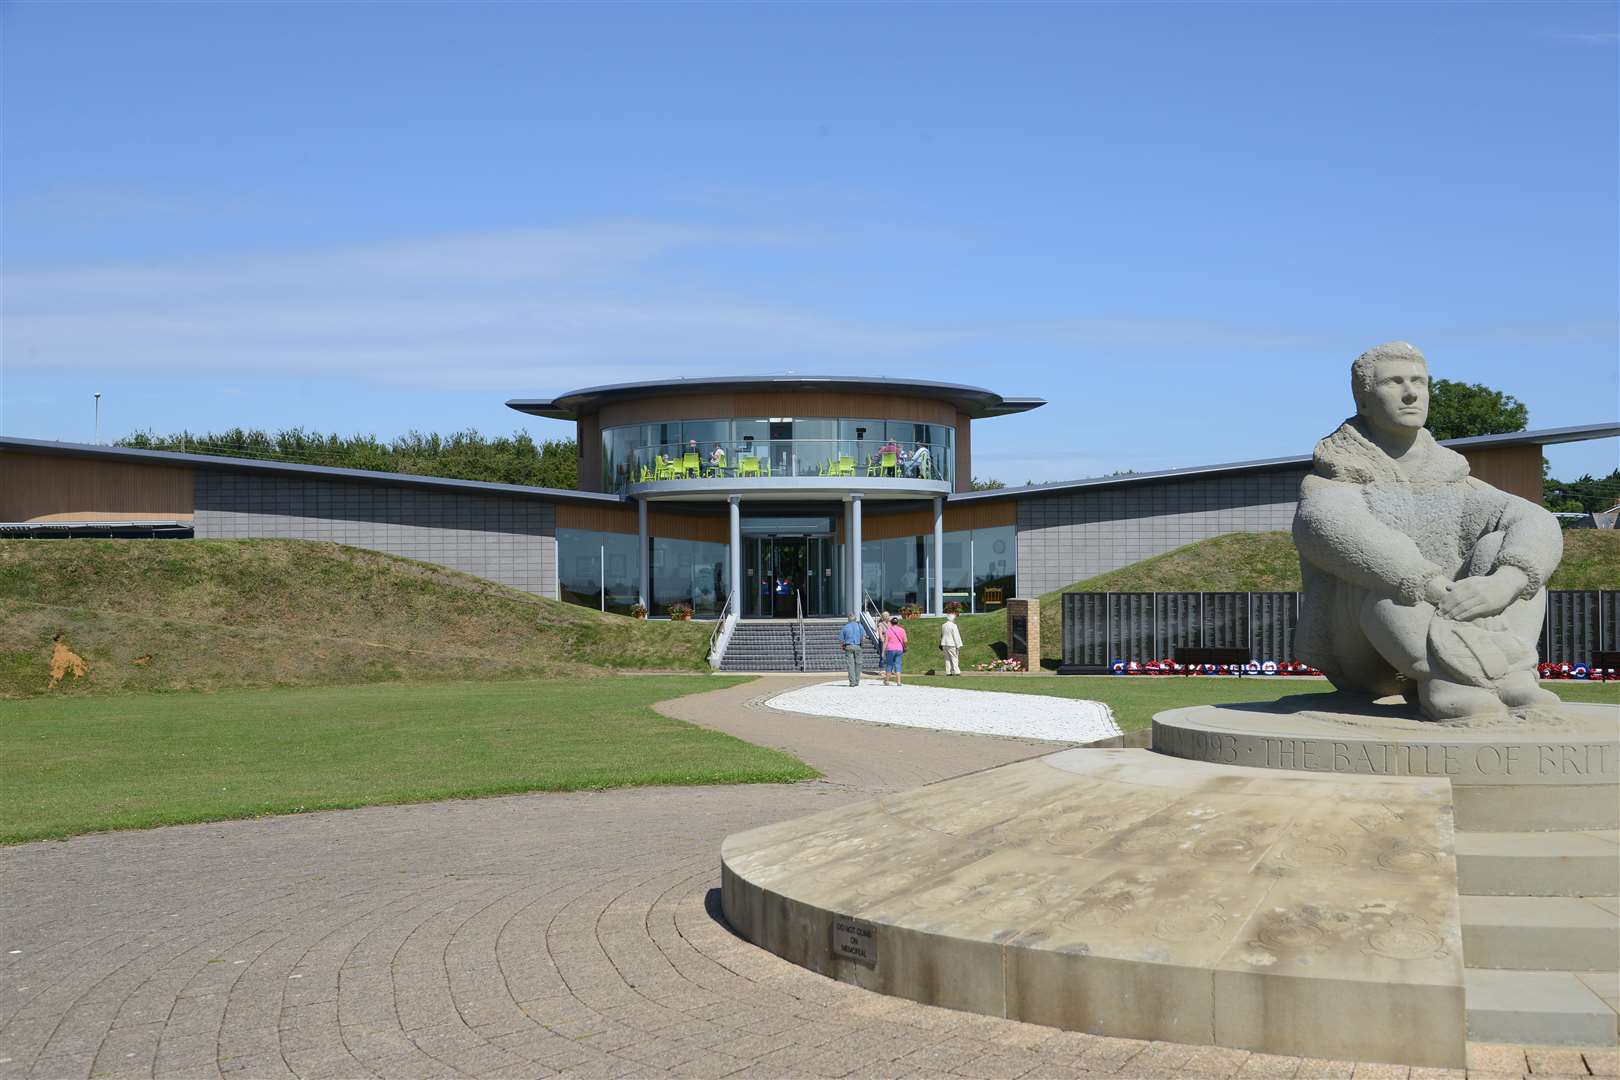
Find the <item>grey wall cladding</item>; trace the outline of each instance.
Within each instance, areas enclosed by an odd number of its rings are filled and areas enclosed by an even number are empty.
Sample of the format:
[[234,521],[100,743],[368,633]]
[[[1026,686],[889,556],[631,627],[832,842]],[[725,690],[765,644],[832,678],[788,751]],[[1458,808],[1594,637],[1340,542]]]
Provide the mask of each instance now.
[[332,541],[442,565],[552,599],[557,597],[555,513],[553,504],[531,499],[446,492],[394,485],[335,482],[196,469],[194,535],[200,539],[279,538]]
[[1305,467],[1268,472],[1154,483],[1019,499],[1018,504],[1018,595],[1035,596],[1211,536],[1234,532],[1286,531],[1290,528]]

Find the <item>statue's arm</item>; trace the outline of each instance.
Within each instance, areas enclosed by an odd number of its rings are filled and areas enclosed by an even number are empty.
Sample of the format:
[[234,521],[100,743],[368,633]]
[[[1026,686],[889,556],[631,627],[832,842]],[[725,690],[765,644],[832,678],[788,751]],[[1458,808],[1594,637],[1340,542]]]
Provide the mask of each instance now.
[[1390,596],[1409,606],[1424,600],[1428,583],[1444,571],[1422,555],[1413,539],[1379,521],[1367,509],[1359,486],[1312,475],[1304,478],[1293,527],[1294,541],[1303,559],[1327,573],[1379,595]]
[[1561,561],[1563,549],[1562,534],[1556,518],[1543,507],[1471,477],[1469,481],[1471,500],[1485,500],[1495,524],[1493,530],[1503,532],[1503,543],[1493,569],[1511,565],[1523,572],[1527,580],[1517,598],[1528,599],[1542,589]]

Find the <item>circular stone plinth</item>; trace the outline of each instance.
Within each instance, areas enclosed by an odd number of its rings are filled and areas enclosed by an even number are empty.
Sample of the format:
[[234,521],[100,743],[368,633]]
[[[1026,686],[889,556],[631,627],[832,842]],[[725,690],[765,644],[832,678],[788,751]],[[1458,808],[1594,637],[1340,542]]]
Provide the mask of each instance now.
[[1566,703],[1559,707],[1443,725],[1414,718],[1405,706],[1371,704],[1337,695],[1301,695],[1270,702],[1185,707],[1156,714],[1153,724],[1153,750],[1189,760],[1279,770],[1317,773],[1444,778],[1453,785],[1459,828],[1521,830],[1617,827],[1620,817],[1620,706]]
[[1447,784],[1433,779],[1287,773],[1185,761],[1140,750],[1073,749],[727,837],[722,850],[722,906],[728,923],[748,940],[814,971],[873,990],[942,1006],[1097,1034],[1229,1046],[1277,1054],[1461,1068],[1464,1048],[1463,965]]

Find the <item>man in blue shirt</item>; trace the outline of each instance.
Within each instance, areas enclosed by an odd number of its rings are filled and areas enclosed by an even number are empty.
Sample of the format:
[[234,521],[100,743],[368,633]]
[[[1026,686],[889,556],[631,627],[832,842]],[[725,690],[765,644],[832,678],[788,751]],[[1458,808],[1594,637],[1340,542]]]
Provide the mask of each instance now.
[[861,670],[862,647],[865,631],[856,614],[852,613],[848,615],[848,621],[841,629],[839,636],[842,647],[845,651],[848,664],[849,686],[854,687],[859,685]]

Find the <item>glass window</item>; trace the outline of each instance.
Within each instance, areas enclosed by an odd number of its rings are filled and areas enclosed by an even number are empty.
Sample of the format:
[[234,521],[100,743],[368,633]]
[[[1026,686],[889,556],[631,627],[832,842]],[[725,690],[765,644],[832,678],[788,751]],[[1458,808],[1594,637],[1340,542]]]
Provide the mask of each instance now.
[[961,603],[966,611],[973,608],[972,599],[971,530],[945,532],[943,539],[943,589],[946,602],[954,600]]
[[[602,431],[604,491],[623,491],[626,486],[660,477],[660,456],[667,465],[679,466],[686,453],[695,451],[706,476],[716,467],[720,476],[823,476],[872,474],[882,447],[892,443],[901,449],[899,476],[950,481],[953,476],[952,457],[953,429],[947,425],[846,418],[785,418],[779,417],[680,421],[611,428]],[[746,458],[758,463],[745,468],[741,464]],[[666,480],[677,474],[663,473]]]
[[1016,530],[1013,525],[972,530],[975,610],[999,609],[1014,595],[1016,568]]
[[655,537],[651,539],[651,586],[653,615],[665,615],[670,604],[681,603],[689,605],[697,617],[716,617],[729,592],[727,584],[727,544]]
[[627,615],[637,599],[638,587],[636,563],[638,540],[636,535],[564,528],[557,530],[559,597],[566,602]]

